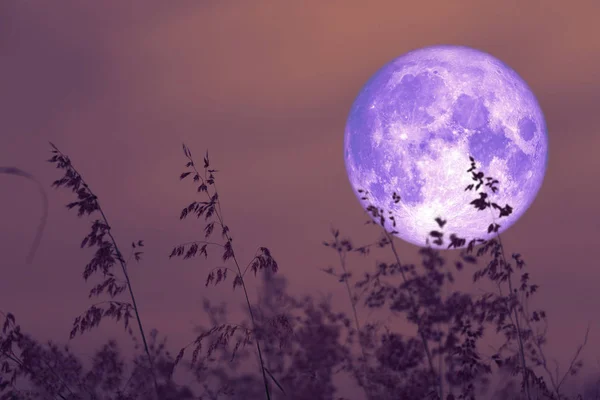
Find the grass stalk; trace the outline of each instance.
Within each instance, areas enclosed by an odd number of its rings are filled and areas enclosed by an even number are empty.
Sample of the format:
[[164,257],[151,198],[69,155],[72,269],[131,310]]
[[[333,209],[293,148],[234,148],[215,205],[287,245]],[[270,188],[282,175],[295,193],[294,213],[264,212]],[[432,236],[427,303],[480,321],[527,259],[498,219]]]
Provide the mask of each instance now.
[[[69,181],[59,184],[53,185],[58,187],[65,183],[69,185],[73,182],[74,191],[80,184],[84,188],[82,193],[86,193],[83,201],[90,199],[93,203],[90,213],[97,210],[100,214],[104,223],[107,227],[106,232],[110,239],[125,278],[127,286],[132,302],[133,308],[144,347],[149,363],[154,386],[158,400],[160,400],[160,393],[154,367],[153,359],[150,353],[135,296],[132,287],[131,281],[128,274],[124,258],[111,231],[109,222],[99,202],[98,198],[93,192],[85,181],[82,176],[72,164],[69,158],[58,149],[54,144],[50,143],[54,150],[55,155],[50,162],[59,162],[59,167],[67,168]],[[81,199],[82,195],[78,193]],[[81,216],[84,213],[80,212]]]
[[[232,250],[233,254],[232,257],[236,266],[238,273],[241,278],[241,285],[243,289],[248,309],[251,319],[252,327],[256,332],[257,326],[247,290],[241,269],[234,251],[232,245]],[[260,341],[256,337],[256,345],[260,363],[264,386],[265,386],[265,392],[267,400],[271,400],[270,392],[262,352],[260,345]],[[221,225],[221,226],[225,226],[223,221],[223,217],[220,205],[220,201],[218,204],[219,209],[219,213],[217,213],[217,217]],[[229,234],[226,231],[225,235],[227,240],[231,242],[232,240]],[[216,184],[213,184],[216,192]]]
[[367,359],[362,336],[362,330],[358,316],[358,313],[356,307],[356,303],[350,287],[349,280],[350,275],[348,272],[346,265],[346,252],[345,252],[342,244],[338,242],[339,232],[332,229],[335,240],[335,242],[331,244],[337,251],[343,273],[343,279],[352,310],[355,327],[357,331],[360,350],[361,350],[363,375],[364,383],[363,390],[367,399],[371,400],[371,386],[368,371]]
[[[424,348],[428,362],[430,370],[433,376],[438,378],[438,394],[440,399],[443,400],[443,385],[442,383],[443,377],[437,373],[433,364],[433,359],[429,347],[427,339],[422,331],[420,326],[418,326],[418,333]],[[402,267],[398,253],[394,244],[393,239],[390,233],[384,228],[385,234],[390,243],[390,245],[401,274],[401,276],[405,284],[408,282],[406,275]],[[417,305],[412,294],[408,291],[411,306],[416,314],[417,311]]]
[[[259,330],[250,301],[249,296],[241,268],[237,259],[232,243],[233,240],[230,235],[228,227],[224,224],[224,220],[220,202],[217,195],[218,191],[214,179],[213,174],[217,170],[210,170],[210,177],[205,176],[209,168],[208,151],[204,160],[204,178],[201,178],[200,174],[191,156],[191,152],[184,143],[183,145],[184,153],[189,161],[187,166],[192,168],[194,174],[194,181],[202,179],[202,185],[204,185],[204,190],[209,200],[217,208],[214,212],[223,231],[222,233],[228,244],[231,253],[228,257],[232,258],[236,266],[239,279],[237,281],[242,287],[248,310],[251,320],[252,328],[255,333]],[[271,395],[268,382],[265,365],[259,338],[255,337],[262,378],[264,385],[266,399],[271,400]],[[211,197],[206,186],[206,182],[213,187],[215,193],[214,197]],[[188,175],[183,174],[182,178]]]
[[[529,381],[529,374],[526,363],[524,347],[522,337],[522,332],[520,324],[520,318],[517,307],[513,307],[513,311],[516,325],[519,348],[520,361],[522,369],[525,391],[528,400],[531,400],[531,393]],[[509,265],[506,260],[504,249],[500,233],[497,233],[497,237],[504,265],[504,267],[508,269]],[[516,296],[512,282],[512,271],[508,270],[508,284],[510,296]],[[496,221],[492,209],[488,208],[492,215],[492,220],[495,225]]]
[[46,225],[48,210],[48,200],[46,192],[41,183],[31,174],[18,168],[12,167],[0,167],[0,173],[8,174],[23,177],[32,181],[37,185],[42,201],[42,215],[31,247],[26,260],[29,265],[33,260],[33,258],[41,241],[41,238]]

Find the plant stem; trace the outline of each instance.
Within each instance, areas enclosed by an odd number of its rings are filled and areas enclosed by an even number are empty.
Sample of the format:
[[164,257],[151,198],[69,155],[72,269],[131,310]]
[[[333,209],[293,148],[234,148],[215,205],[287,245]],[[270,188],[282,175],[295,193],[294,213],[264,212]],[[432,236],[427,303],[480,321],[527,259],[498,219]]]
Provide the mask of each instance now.
[[[516,306],[513,311],[515,316],[515,323],[517,330],[517,335],[519,346],[520,359],[521,365],[523,372],[523,377],[525,385],[525,389],[528,400],[531,400],[531,396],[528,377],[529,375],[527,370],[524,352],[524,348],[522,338],[518,312]],[[497,234],[498,242],[500,247],[502,258],[503,263],[505,268],[508,268],[508,264],[505,257],[504,248],[501,237],[499,231]],[[511,274],[508,270],[508,284],[509,288],[510,296],[514,296]],[[492,216],[493,223],[496,223],[496,221],[492,208],[488,207]]]
[[[85,182],[79,173],[77,173],[81,179],[82,182],[91,195],[95,197],[96,204],[105,224],[109,227],[107,232],[114,246],[116,253],[127,283],[138,325],[146,353],[149,359],[153,381],[158,400],[160,400],[159,396],[160,396],[156,377],[155,373],[153,360],[150,354],[149,349],[136,302],[131,283],[125,264],[124,259],[112,234],[110,229],[110,225],[97,199],[98,199]],[[75,168],[71,166],[71,168]]]
[[[233,255],[232,257],[236,265],[241,281],[242,286],[247,303],[248,308],[254,332],[256,332],[257,328],[254,315],[249,298],[248,292],[244,281],[240,266],[235,255],[235,251],[233,250],[233,246],[231,246],[232,251]],[[258,338],[256,338],[256,344],[259,357],[265,390],[267,400],[271,400],[267,377],[265,371],[264,362],[260,345]],[[223,221],[223,217],[220,205],[220,201],[218,201],[219,212],[216,214],[221,224],[221,226],[225,226]],[[232,240],[228,233],[226,231],[225,236],[230,243]],[[217,192],[216,183],[213,183],[216,192]]]
[[28,255],[26,261],[29,265],[31,263],[39,245],[45,228],[48,212],[48,200],[46,192],[42,184],[31,174],[14,167],[0,167],[0,173],[4,173],[24,177],[31,180],[37,184],[43,202],[42,205],[42,213],[35,237]]
[[[433,365],[433,361],[431,353],[426,339],[423,332],[421,330],[418,324],[418,332],[424,347],[430,368],[434,378],[437,374]],[[388,231],[384,227],[384,231],[389,241],[397,263],[400,270],[401,275],[405,284],[408,281],[402,267],[398,253],[395,247],[393,242],[392,237]],[[443,394],[442,377],[440,374],[438,377],[438,390],[439,398],[443,400]],[[417,311],[417,307],[410,291],[409,290],[409,295],[410,301],[414,311]]]
[[367,364],[367,360],[361,335],[361,329],[357,313],[355,302],[353,298],[347,276],[347,271],[345,263],[345,256],[342,256],[341,251],[338,251],[341,266],[345,277],[344,281],[353,312],[354,320],[358,335],[359,343],[360,348],[363,359],[363,372],[365,381],[365,385],[363,389],[367,398],[367,399],[371,399]]
[[[523,371],[523,377],[525,385],[525,389],[528,400],[531,400],[531,397],[529,383],[529,375],[526,366],[523,343],[521,335],[521,331],[518,312],[516,306],[513,311],[514,311],[516,328],[517,328],[517,334],[519,345],[520,358],[521,364]],[[501,238],[499,233],[497,234],[498,239],[501,250],[502,257],[505,267],[509,266],[505,259],[504,249]],[[510,294],[512,296],[514,295],[513,290],[511,274],[509,271],[508,276],[508,282]]]
[[[235,252],[231,244],[232,257],[236,265],[246,300],[248,309],[251,319],[253,330],[256,334],[257,330],[257,326],[250,302],[248,293],[240,266],[235,255]],[[267,377],[265,370],[264,362],[260,345],[258,338],[256,338],[256,343],[265,390],[267,400],[271,400]],[[201,176],[197,169],[189,151],[184,143],[184,153],[190,162],[189,166],[191,166],[195,172],[197,176]],[[218,209],[215,213],[222,228],[226,227],[223,221],[223,214],[221,209],[220,200],[216,200],[216,205]],[[228,242],[231,243],[232,239],[228,233],[224,231],[224,235]],[[207,164],[207,160],[205,159],[204,183],[206,180]],[[216,194],[218,192],[215,181],[211,183],[214,188]],[[211,197],[207,190],[204,191],[210,200]]]
[[70,162],[70,160],[51,143],[52,147],[68,161],[68,167],[72,169],[76,174],[85,188],[94,199],[98,210],[103,218],[105,224],[108,228],[107,232],[111,240],[126,280],[128,288],[132,301],[132,303],[145,350],[149,360],[154,385],[158,400],[160,400],[158,385],[155,373],[153,360],[150,354],[149,349],[143,328],[136,301],[133,291],[129,276],[126,269],[125,261],[111,232],[108,220],[101,207],[98,200],[98,197],[94,194],[81,175]]

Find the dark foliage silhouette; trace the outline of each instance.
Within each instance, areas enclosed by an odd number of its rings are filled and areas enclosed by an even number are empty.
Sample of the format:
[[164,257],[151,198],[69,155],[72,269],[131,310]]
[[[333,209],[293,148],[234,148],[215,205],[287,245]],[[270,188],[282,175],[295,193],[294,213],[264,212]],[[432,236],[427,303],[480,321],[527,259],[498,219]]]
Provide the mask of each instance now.
[[[11,313],[4,314],[0,344],[0,399],[126,400],[245,399],[343,400],[334,379],[339,376],[361,388],[352,399],[431,399],[442,400],[467,399],[600,399],[599,380],[592,381],[575,397],[567,395],[566,380],[581,369],[580,355],[587,341],[589,329],[565,373],[552,372],[546,352],[547,313],[543,310],[530,310],[529,301],[540,288],[532,282],[521,254],[513,253],[508,258],[499,233],[499,221],[513,212],[513,208],[492,201],[501,183],[478,169],[473,157],[468,172],[475,182],[464,189],[475,192],[471,206],[490,215],[489,233],[496,233],[494,239],[465,238],[444,231],[444,216],[435,217],[439,229],[431,232],[426,242],[460,251],[451,253],[458,258],[450,262],[431,246],[420,249],[421,265],[404,264],[393,239],[395,223],[389,211],[370,205],[368,191],[360,191],[372,224],[379,226],[380,236],[374,242],[358,246],[332,228],[333,239],[323,244],[336,252],[340,267],[322,269],[346,289],[350,313],[333,310],[331,298],[295,297],[288,293],[286,279],[278,273],[279,267],[270,250],[262,246],[245,266],[236,257],[232,234],[224,222],[215,175],[206,152],[202,173],[196,168],[190,149],[183,145],[187,171],[179,179],[190,177],[205,200],[192,202],[181,211],[180,219],[204,217],[203,239],[175,246],[169,258],[193,259],[203,255],[205,263],[213,247],[221,250],[222,265],[207,268],[206,285],[223,285],[228,279],[235,292],[242,291],[247,304],[247,320],[228,321],[227,304],[203,303],[210,325],[197,327],[194,339],[173,357],[167,349],[166,338],[160,339],[156,330],[144,332],[128,271],[131,259],[141,260],[143,240],[133,241],[128,259],[124,258],[98,199],[68,158],[53,145],[51,162],[66,173],[52,186],[70,188],[77,196],[77,201],[67,204],[68,209],[76,208],[79,216],[98,214],[80,247],[97,247],[94,257],[83,269],[84,281],[100,275],[103,280],[91,289],[89,297],[107,296],[107,300],[92,305],[74,321],[70,337],[89,331],[107,317],[122,323],[134,342],[135,357],[126,360],[116,342],[110,339],[87,361],[72,353],[69,347],[50,342],[42,344],[22,331]],[[497,290],[478,295],[452,290],[454,274],[471,272],[473,282],[488,279]],[[348,256],[366,257],[375,251],[388,252],[391,262],[377,261],[373,271],[364,268],[356,280],[348,264]],[[382,310],[394,319],[412,324],[415,333],[394,331],[382,322],[366,323],[363,314],[367,310]],[[246,276],[249,271],[259,278],[262,289],[254,302],[248,294]],[[483,351],[482,338],[499,334],[504,343],[490,354]],[[175,377],[178,367],[194,376],[191,385],[177,383]],[[499,379],[501,387],[490,393],[493,378]],[[392,203],[402,202],[402,193],[393,193]],[[137,329],[130,327],[130,320],[135,317]]]

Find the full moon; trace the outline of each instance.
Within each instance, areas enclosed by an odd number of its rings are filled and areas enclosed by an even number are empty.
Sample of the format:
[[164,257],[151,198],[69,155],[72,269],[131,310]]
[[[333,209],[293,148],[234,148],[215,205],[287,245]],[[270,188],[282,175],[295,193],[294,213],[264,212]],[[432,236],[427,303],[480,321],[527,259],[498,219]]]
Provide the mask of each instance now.
[[[344,158],[349,181],[363,208],[372,205],[385,211],[385,216],[394,216],[396,227],[387,217],[384,228],[407,242],[424,247],[430,231],[440,229],[434,218],[446,220],[443,248],[447,248],[449,234],[454,233],[468,241],[477,238],[488,240],[497,234],[488,232],[488,227],[496,217],[500,234],[514,224],[533,202],[542,184],[548,159],[548,139],[543,113],[532,91],[516,72],[491,55],[471,48],[459,46],[433,46],[412,51],[392,60],[372,76],[362,89],[353,104],[346,125],[344,139]],[[466,186],[475,183],[467,171],[471,164],[469,156],[474,158],[478,170],[498,180],[498,193],[488,192],[491,200],[503,207],[508,203],[514,210],[510,216],[499,219],[497,210],[477,210],[470,202],[479,197],[476,191],[465,191]],[[367,191],[369,198],[365,201],[359,189]],[[399,202],[393,198],[394,192],[401,197]]]

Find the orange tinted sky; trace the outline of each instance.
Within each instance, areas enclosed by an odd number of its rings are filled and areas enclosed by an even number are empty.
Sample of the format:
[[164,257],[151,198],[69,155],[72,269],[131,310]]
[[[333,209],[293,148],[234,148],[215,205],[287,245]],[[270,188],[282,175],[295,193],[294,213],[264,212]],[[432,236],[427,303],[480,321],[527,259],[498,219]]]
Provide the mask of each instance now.
[[[600,225],[597,203],[600,137],[596,123],[600,92],[599,2],[594,0],[416,1],[229,1],[151,1],[53,2],[8,0],[0,3],[0,165],[15,166],[31,172],[48,185],[60,175],[48,162],[48,139],[69,156],[98,195],[121,244],[142,238],[147,244],[144,263],[131,269],[144,320],[169,336],[173,350],[192,339],[193,324],[202,320],[201,300],[204,295],[216,300],[226,299],[237,309],[229,290],[204,289],[207,264],[166,258],[174,245],[201,237],[202,225],[177,220],[181,208],[194,199],[194,187],[177,179],[185,163],[180,144],[185,141],[197,157],[207,149],[219,173],[219,189],[225,218],[233,232],[241,259],[250,259],[259,245],[270,247],[294,292],[332,293],[339,308],[348,309],[342,287],[317,270],[336,261],[320,243],[329,238],[330,222],[359,242],[374,239],[378,233],[363,225],[366,218],[347,181],[342,155],[343,132],[350,106],[365,81],[386,62],[412,49],[435,44],[467,45],[488,52],[515,69],[534,91],[547,119],[550,154],[545,180],[534,204],[503,237],[509,251],[522,253],[540,290],[535,304],[546,308],[550,316],[550,350],[563,364],[581,340],[588,321],[593,325],[588,347],[596,355],[600,349],[599,299],[600,266],[595,255]],[[78,248],[90,225],[62,206],[73,198],[67,191],[50,191],[50,211],[47,228],[33,265],[24,262],[39,215],[39,197],[31,183],[3,175],[0,202],[0,268],[0,309],[14,312],[24,328],[47,338],[66,340],[73,318],[86,309],[89,285],[80,276],[93,251]],[[122,330],[107,321],[90,339],[78,339],[75,345],[84,350],[93,337]],[[416,247],[397,240],[406,261],[418,262]],[[351,264],[356,272],[373,269],[374,258]],[[588,366],[598,369],[594,356],[587,356]]]

